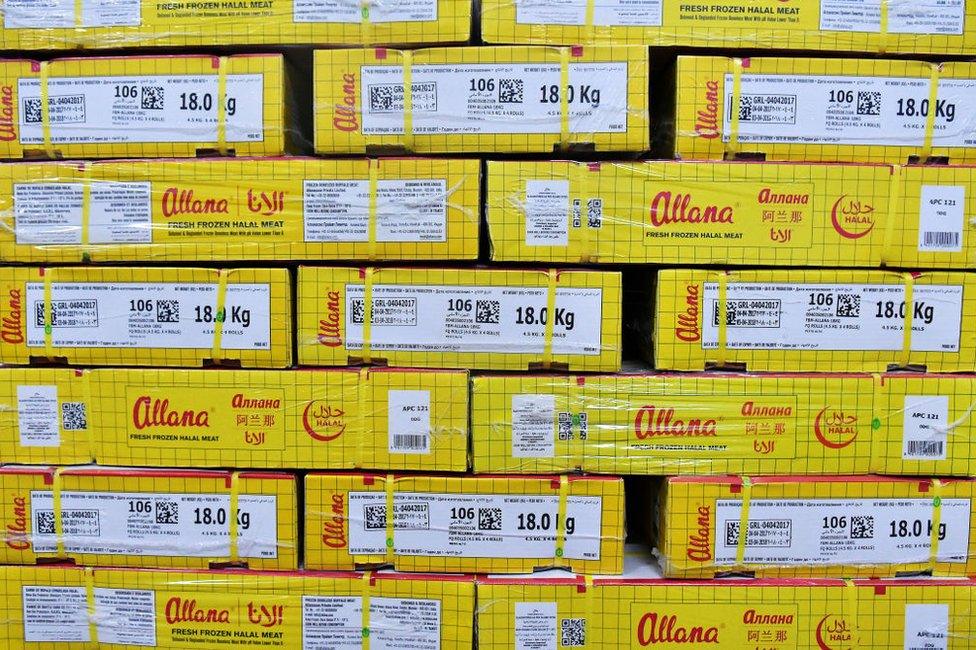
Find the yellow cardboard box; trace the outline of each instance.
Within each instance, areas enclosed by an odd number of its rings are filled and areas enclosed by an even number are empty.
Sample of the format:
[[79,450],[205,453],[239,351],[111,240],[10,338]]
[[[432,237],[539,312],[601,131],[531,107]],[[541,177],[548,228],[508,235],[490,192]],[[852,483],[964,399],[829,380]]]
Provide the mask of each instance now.
[[35,567],[0,567],[0,589],[5,605],[0,616],[0,642],[9,649],[44,648],[58,650],[93,646],[133,649],[150,646],[166,650],[238,647],[323,648],[366,646],[367,637],[373,646],[393,649],[438,648],[445,650],[470,650],[476,591],[471,576],[381,573],[265,572],[232,570],[210,571],[163,571],[143,569],[89,569],[61,566]]
[[524,375],[479,376],[472,380],[471,416],[474,472],[523,473],[582,471],[606,474],[680,475],[691,474],[867,474],[871,457],[874,382],[870,375],[768,375],[699,373],[695,374],[638,374],[586,376]]
[[[496,369],[525,369],[545,366],[585,371],[617,371],[621,363],[621,276],[615,272],[556,270],[300,267],[298,274],[298,362],[303,365],[342,365],[375,362],[395,366]],[[362,316],[372,314],[367,324]]]
[[39,5],[29,0],[4,0],[4,26],[0,32],[0,50],[37,50],[163,46],[175,47],[310,44],[321,46],[403,43],[462,42],[470,38],[471,4],[468,0],[415,0],[358,6],[337,4],[316,0],[262,0],[250,3],[221,4],[212,2],[164,3],[148,0],[128,0],[121,2],[57,0]]
[[837,650],[852,648],[943,648],[957,650],[971,647],[976,637],[976,583],[970,579],[858,580],[729,579],[706,581],[663,580],[657,566],[642,557],[631,557],[629,550],[623,576],[590,578],[552,571],[525,577],[490,576],[477,578],[477,623],[479,647],[485,650],[501,650],[519,647],[682,648]]
[[114,267],[1,267],[0,272],[0,363],[25,364],[35,360],[57,359],[71,364],[96,365],[194,366],[213,361],[233,361],[245,367],[283,367],[291,365],[291,287],[288,269],[234,269]]
[[19,163],[0,166],[0,260],[36,263],[94,261],[186,261],[320,259],[476,259],[478,254],[480,187],[480,163],[476,160],[412,159],[353,160],[279,159],[226,159],[156,160],[94,163]]
[[242,562],[256,569],[295,569],[298,561],[297,530],[298,508],[294,475],[280,473],[94,468],[0,467],[0,485],[5,496],[0,507],[2,522],[0,560],[3,564],[33,564],[40,560],[69,559],[78,564],[178,568],[207,568],[211,563]]
[[[446,476],[309,473],[305,479],[305,568],[338,570],[373,565],[391,565],[402,571],[527,573],[537,568],[560,566],[579,571],[616,574],[622,570],[624,531],[624,482],[618,477],[544,476],[524,477],[450,477]],[[386,518],[391,507],[395,517]]]
[[[624,46],[578,47],[568,48],[520,47],[464,47],[402,51],[383,48],[355,50],[322,50],[314,52],[315,150],[325,154],[356,153],[390,150],[423,153],[546,153],[558,149],[641,152],[648,148],[648,49]],[[408,78],[412,89],[408,103],[403,91]]]
[[183,157],[216,152],[243,155],[280,155],[285,152],[289,113],[286,106],[287,91],[283,59],[280,54],[253,54],[222,57],[198,55],[150,55],[126,57],[68,58],[42,62],[27,60],[0,60],[0,159],[31,158]]
[[[666,478],[659,495],[657,548],[667,577],[703,578],[726,572],[750,571],[758,576],[793,577],[892,577],[898,574],[926,571],[938,576],[971,576],[976,568],[976,514],[973,510],[976,480],[916,479],[870,476],[825,477],[689,477]],[[749,531],[745,539],[739,535],[742,529]]]
[[976,54],[975,6],[964,1],[948,4],[894,3],[882,10],[880,5],[870,8],[829,0],[784,3],[778,0],[733,0],[719,4],[694,4],[673,0],[655,0],[635,4],[617,0],[606,0],[594,5],[582,0],[553,3],[537,3],[526,0],[485,0],[481,7],[481,33],[485,41],[491,43],[587,44],[630,43],[654,46],[716,48],[912,53],[921,54]]
[[922,366],[933,372],[973,371],[976,367],[976,274],[941,272],[909,273],[863,270],[761,270],[717,271],[701,269],[667,269],[657,274],[653,335],[655,368],[666,370],[699,370],[709,366],[734,366],[756,371],[877,372],[893,367]]
[[904,60],[859,59],[745,58],[679,56],[676,69],[676,114],[666,119],[674,134],[673,154],[683,159],[721,159],[744,154],[761,155],[771,161],[843,161],[904,163],[913,158],[947,158],[952,164],[976,161],[976,142],[966,118],[976,107],[970,88],[976,83],[976,64],[965,62],[939,64]]

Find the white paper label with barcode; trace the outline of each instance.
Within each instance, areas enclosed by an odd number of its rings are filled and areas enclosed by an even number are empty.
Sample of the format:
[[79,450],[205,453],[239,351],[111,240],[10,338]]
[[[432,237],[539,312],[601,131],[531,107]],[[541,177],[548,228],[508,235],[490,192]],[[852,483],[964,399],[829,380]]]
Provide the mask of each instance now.
[[[229,494],[88,492],[64,491],[61,495],[61,512],[65,550],[69,553],[136,555],[154,555],[170,557],[225,557],[229,555]],[[273,495],[240,495],[238,503],[238,546],[240,556],[246,558],[276,558],[278,554],[277,521],[277,497]],[[57,549],[52,493],[48,491],[31,491],[31,528],[33,548],[36,553],[54,553]]]
[[375,24],[394,22],[419,22],[436,21],[438,14],[438,0],[394,0],[390,1],[362,3],[357,0],[293,0],[293,20],[297,23],[352,23],[358,25],[364,22],[364,11],[368,12],[368,22]]
[[914,396],[909,395],[904,398],[903,443],[902,457],[906,460],[943,460],[947,458],[949,396],[933,395]]
[[950,634],[949,625],[949,604],[932,604],[906,604],[904,620],[904,650],[948,650]]
[[58,390],[56,385],[20,385],[16,386],[18,424],[20,445],[26,447],[58,447],[60,443],[60,436],[58,410]]
[[[517,557],[547,559],[555,558],[559,497],[546,495],[413,493],[397,492],[394,496],[394,549],[397,554],[407,556],[495,558]],[[380,492],[349,492],[349,553],[353,555],[376,555],[386,553],[386,493]],[[572,496],[567,499],[566,510],[564,559],[598,560],[600,556],[602,497]]]
[[21,589],[23,613],[24,642],[87,642],[91,640],[86,591],[84,587],[72,587],[25,585]]
[[515,650],[557,650],[557,602],[515,602],[514,618]]
[[569,181],[563,180],[526,180],[524,211],[525,219],[525,244],[529,246],[566,246],[568,242],[569,200]]
[[963,230],[966,200],[964,186],[922,185],[921,192],[919,218],[918,251],[960,252],[963,247]]
[[[600,26],[662,26],[662,0],[602,0],[593,5],[592,24]],[[516,23],[521,24],[586,25],[587,0],[516,0]]]
[[[886,4],[886,32],[893,34],[961,35],[964,27],[966,4],[965,0],[920,0],[896,1],[884,0]],[[867,32],[879,33],[881,29],[882,0],[820,0],[820,29],[824,31]]]
[[76,24],[76,14],[77,0],[4,0],[3,6],[4,28],[9,29],[96,27],[135,26],[141,25],[141,1],[137,0],[81,0],[81,22]]
[[430,392],[426,390],[388,390],[388,422],[389,442],[388,449],[389,453],[410,454],[426,454],[430,452],[431,425],[430,420]]
[[555,453],[555,436],[554,431],[555,409],[555,394],[524,394],[512,396],[511,410],[512,432],[512,456],[516,458],[552,458]]
[[[14,187],[15,236],[18,244],[82,244],[83,185],[79,183],[16,183]],[[87,241],[92,244],[152,243],[152,224],[151,182],[103,182],[99,181],[90,183]]]
[[[369,646],[371,650],[439,650],[441,646],[441,601],[432,599],[391,598],[372,596],[369,602]],[[302,597],[302,626],[303,650],[362,650],[363,640],[362,598],[358,596],[306,596]]]

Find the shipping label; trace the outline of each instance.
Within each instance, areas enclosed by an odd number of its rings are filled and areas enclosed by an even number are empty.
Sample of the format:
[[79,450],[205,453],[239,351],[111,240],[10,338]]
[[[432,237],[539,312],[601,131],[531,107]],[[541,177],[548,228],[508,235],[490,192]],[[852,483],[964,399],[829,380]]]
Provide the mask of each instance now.
[[[48,81],[48,108],[50,120],[51,141],[55,144],[192,142],[213,142],[217,140],[218,106],[218,75],[185,75],[62,77],[51,77]],[[227,75],[225,109],[227,142],[263,142],[264,79],[262,74]],[[26,145],[43,143],[40,79],[23,77],[18,83],[20,143]]]
[[26,447],[60,447],[60,419],[58,411],[58,389],[56,385],[18,385],[16,389],[17,401],[17,416],[20,445]]
[[[413,133],[418,135],[540,133],[560,133],[562,109],[560,65],[552,63],[487,63],[481,64],[417,65],[411,67]],[[570,63],[567,91],[569,112],[569,129],[571,133],[625,133],[627,129],[628,101],[628,65],[624,62]],[[363,119],[362,130],[363,135],[394,135],[404,133],[404,91],[402,66],[370,66],[361,67]]]
[[387,399],[388,403],[388,453],[417,454],[427,454],[431,452],[430,390],[389,390]]
[[950,645],[950,608],[948,604],[934,603],[913,604],[909,603],[905,605],[904,624],[904,650],[949,650]]
[[963,248],[966,197],[964,186],[922,185],[921,190],[919,217],[918,252],[961,252]]
[[295,23],[349,23],[359,25],[367,18],[370,23],[411,22],[432,22],[438,19],[438,0],[398,0],[363,3],[346,0],[293,0],[293,19]]
[[944,395],[906,395],[904,399],[903,414],[903,436],[902,459],[907,460],[945,460],[947,456],[949,425],[949,397]]
[[[102,0],[4,0],[3,7],[4,29],[12,29],[98,27],[137,26],[141,25],[141,0],[113,0],[109,2]],[[80,22],[76,13],[80,4]]]
[[[483,558],[519,557],[547,559],[555,558],[559,496],[529,495],[418,493],[394,493],[393,547],[396,554],[407,556]],[[386,553],[386,495],[382,492],[350,492],[348,496],[350,517],[349,554],[354,555],[373,555]],[[567,498],[566,509],[564,559],[596,560],[600,559],[602,497],[571,497]]]
[[[14,190],[15,237],[18,244],[81,244],[83,240],[84,186],[80,183],[15,183]],[[97,181],[90,183],[88,210],[88,244],[124,244],[153,243],[151,182],[105,182]]]
[[[51,286],[51,340],[54,347],[72,347],[210,349],[214,341],[214,326],[221,316],[216,311],[218,284],[163,283],[55,282]],[[228,350],[269,349],[271,332],[270,300],[271,289],[269,284],[227,284],[221,347]],[[43,282],[27,282],[27,343],[28,347],[45,347],[45,295]]]
[[554,602],[516,602],[514,617],[515,650],[557,650],[557,624],[558,604]]
[[[370,597],[369,602],[369,647],[384,650],[408,649],[413,650],[440,650],[441,604],[439,600],[402,598]],[[360,650],[363,646],[363,631],[362,598],[357,596],[302,596],[302,614],[303,650]]]
[[[888,2],[886,32],[894,34],[962,35],[964,28],[966,0],[912,0],[908,2]],[[821,0],[820,29],[826,31],[838,31],[880,33],[881,29],[882,0]]]
[[[228,494],[86,492],[64,491],[61,495],[61,512],[65,551],[72,553],[182,557],[224,557],[230,554],[229,534],[230,498]],[[276,558],[278,554],[277,523],[277,497],[273,495],[242,495],[238,502],[238,546],[240,556],[246,558]],[[35,553],[55,553],[57,544],[53,499],[51,491],[31,491],[32,544]]]
[[[402,285],[377,285],[372,287],[371,349],[377,350],[451,352],[542,353],[545,347],[546,322],[548,317],[547,287]],[[552,349],[557,354],[599,355],[601,350],[602,288],[556,288]],[[346,284],[345,323],[348,349],[361,349],[365,306],[363,284]]]
[[[754,499],[750,501],[744,561],[751,564],[791,566],[844,564],[852,565],[925,563],[929,561],[934,523],[934,499],[907,498],[893,499],[838,499]],[[971,508],[970,499],[940,499],[937,558],[939,562],[965,563],[968,554]],[[740,532],[741,500],[721,499],[716,502],[715,525],[715,565],[735,565]]]
[[[662,26],[662,0],[602,0],[593,5],[593,24],[604,26]],[[586,25],[587,0],[515,0],[516,12],[516,23],[523,24]]]
[[[726,333],[728,349],[829,350],[902,350],[907,309],[911,309],[912,323],[911,350],[922,352],[959,352],[963,291],[961,286],[935,285],[914,285],[911,305],[906,305],[904,285],[728,283],[726,290]],[[705,282],[704,287],[704,303],[702,349],[717,349],[719,316],[718,284]]]

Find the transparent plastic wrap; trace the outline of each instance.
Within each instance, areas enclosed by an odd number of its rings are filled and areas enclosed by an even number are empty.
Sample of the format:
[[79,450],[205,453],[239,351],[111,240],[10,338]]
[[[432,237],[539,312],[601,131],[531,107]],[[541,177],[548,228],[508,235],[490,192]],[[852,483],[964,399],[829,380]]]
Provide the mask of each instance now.
[[0,324],[0,363],[21,364],[52,361],[81,365],[196,366],[221,363],[246,367],[289,367],[292,363],[292,297],[290,273],[287,269],[236,268],[232,269],[117,267],[0,267],[0,307],[4,315]]
[[216,571],[157,571],[146,569],[94,569],[66,566],[22,567],[0,567],[0,584],[6,605],[0,614],[0,644],[12,650],[41,647],[61,650],[78,647],[107,646],[134,650],[149,646],[168,650],[252,646],[294,648],[346,648],[367,645],[398,650],[437,648],[444,650],[469,650],[472,646],[475,587],[471,576],[344,572],[340,573],[224,570]]
[[[640,47],[472,47],[408,50],[377,49],[316,51],[314,62],[315,152],[326,154],[396,152],[436,153],[547,153],[555,150],[641,152],[649,149],[648,51]],[[402,91],[408,82],[413,90],[408,96]]]
[[676,63],[674,124],[666,126],[673,134],[673,146],[661,153],[683,159],[762,158],[769,161],[906,163],[932,160],[965,163],[976,162],[976,64],[967,62],[933,63],[905,60],[865,59],[747,58],[679,56]]
[[18,163],[0,166],[0,259],[10,262],[49,263],[106,262],[111,261],[140,262],[329,259],[474,259],[478,256],[480,165],[477,160],[409,159],[352,160],[213,158],[86,163],[82,162]]
[[353,365],[367,363],[396,366],[496,369],[532,369],[547,368],[614,372],[621,364],[621,273],[578,270],[553,270],[397,268],[300,267],[298,271],[298,354],[300,365]]
[[[891,577],[929,572],[933,576],[968,576],[976,571],[976,521],[972,507],[976,491],[976,479],[899,478],[874,476],[815,477],[714,477],[671,477],[664,480],[657,506],[657,549],[666,577],[707,578],[726,573],[748,573],[763,577]],[[648,518],[654,517],[653,508],[649,503],[644,507]]]
[[376,0],[360,3],[319,0],[256,0],[252,2],[158,2],[154,0],[3,0],[3,27],[0,31],[0,49],[16,50],[273,45],[341,45],[429,43],[468,41],[471,29],[471,0]]
[[174,568],[202,568],[223,564],[243,564],[252,569],[295,569],[298,565],[298,506],[295,476],[279,473],[79,467],[8,467],[0,468],[0,485],[6,497],[0,506],[3,526],[0,532],[0,560],[4,564],[34,564],[41,561],[69,560],[78,565]]
[[309,473],[305,478],[305,568],[339,570],[368,566],[392,566],[402,571],[527,573],[539,568],[560,567],[595,573],[619,574],[622,569],[625,528],[623,479],[616,477],[551,476],[512,477],[496,476],[451,476]]
[[976,366],[976,274],[944,272],[905,273],[865,270],[746,270],[666,269],[657,273],[653,321],[636,323],[646,332],[653,326],[653,361],[658,370],[700,370],[710,367],[726,367],[751,371],[880,372],[893,368],[926,368],[931,372],[972,372]]

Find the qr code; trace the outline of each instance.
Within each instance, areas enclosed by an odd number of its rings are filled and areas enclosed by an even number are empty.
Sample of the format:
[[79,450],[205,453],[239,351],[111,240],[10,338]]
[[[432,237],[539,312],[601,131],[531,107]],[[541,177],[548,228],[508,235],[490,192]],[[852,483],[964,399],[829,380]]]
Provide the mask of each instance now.
[[365,306],[364,301],[361,299],[353,299],[351,306],[351,319],[354,324],[364,324]]
[[874,516],[853,516],[851,519],[851,539],[874,539]]
[[861,310],[861,296],[857,294],[844,294],[842,293],[837,295],[837,301],[836,316],[841,317],[856,318],[860,316]]
[[857,114],[865,116],[879,116],[881,113],[881,91],[857,91]]
[[62,428],[66,431],[87,430],[86,404],[82,402],[64,402],[61,407],[62,423]]
[[491,300],[476,300],[476,322],[483,324],[499,324],[500,320],[500,302]]
[[369,88],[369,100],[370,110],[375,112],[386,111],[402,110],[403,90],[402,86],[388,85],[371,85]]
[[[726,307],[726,325],[735,325],[739,322],[737,308],[740,304],[738,302],[728,301]],[[714,321],[715,326],[719,326],[718,301],[716,301],[716,311]]]
[[365,528],[368,530],[382,530],[386,528],[386,504],[380,505],[370,505],[364,506],[364,516]]
[[572,439],[572,414],[568,412],[560,412],[557,417],[558,429],[558,439],[564,441]]
[[726,535],[725,546],[737,546],[739,538],[739,521],[726,521]]
[[594,229],[602,227],[602,211],[603,203],[601,198],[588,199],[587,205],[588,213],[588,227]]
[[561,620],[561,645],[564,647],[582,647],[586,645],[586,620],[582,618],[565,618]]
[[523,103],[524,99],[524,83],[522,79],[499,79],[499,92],[498,99],[499,103]]
[[478,508],[478,529],[484,531],[502,531],[502,508]]
[[37,511],[35,529],[38,534],[47,535],[51,535],[55,534],[55,520],[53,511]]
[[40,98],[25,98],[23,104],[23,109],[24,119],[26,123],[42,123],[41,106],[41,102]]
[[581,412],[578,417],[579,419],[579,440],[586,440],[588,435],[588,422],[587,413]]
[[166,501],[157,501],[155,504],[155,518],[157,524],[179,524],[178,505],[176,502]]
[[145,110],[164,110],[164,88],[161,86],[141,86],[141,107]]
[[751,121],[753,112],[753,96],[743,95],[739,99],[739,121]]
[[179,301],[175,300],[156,300],[156,320],[160,323],[178,323],[180,319]]

